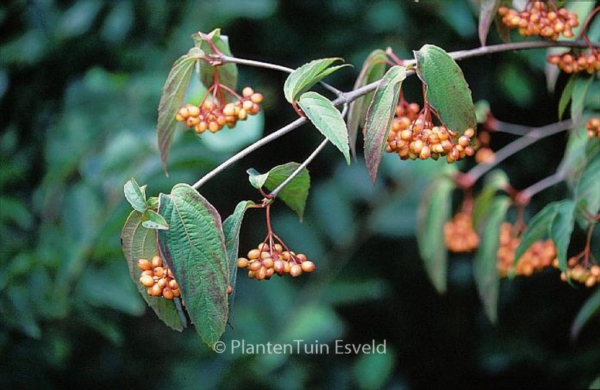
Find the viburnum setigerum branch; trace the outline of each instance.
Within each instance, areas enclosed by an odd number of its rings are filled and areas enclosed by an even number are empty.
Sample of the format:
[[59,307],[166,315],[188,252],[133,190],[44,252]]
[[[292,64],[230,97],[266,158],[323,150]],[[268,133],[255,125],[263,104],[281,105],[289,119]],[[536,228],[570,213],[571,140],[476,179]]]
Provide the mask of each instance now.
[[[490,162],[483,162],[478,164],[469,171],[460,175],[464,177],[460,181],[469,187],[475,183],[479,178],[492,169],[507,158],[540,140],[547,137],[569,129],[573,126],[572,120],[567,120],[536,128],[534,128],[526,134],[512,142],[496,152]],[[502,122],[498,122],[500,127],[502,126]]]
[[516,194],[515,199],[516,203],[525,205],[529,203],[530,199],[536,194],[565,180],[566,176],[566,170],[559,170],[553,174],[539,181],[520,191]]
[[[448,53],[454,60],[461,60],[473,57],[508,51],[534,49],[556,47],[589,47],[588,43],[584,41],[526,41],[528,42],[507,43]],[[301,117],[262,139],[242,150],[222,163],[193,184],[193,188],[197,189],[224,170],[247,155],[276,139],[299,127],[308,120],[305,118]],[[375,90],[379,84],[379,80],[359,88],[348,92],[340,92],[335,100],[331,101],[334,105],[347,104]],[[278,65],[259,61],[242,59],[230,56],[221,55],[219,58],[221,62],[228,62],[276,70],[288,73],[293,69]],[[405,66],[414,65],[416,60],[405,60]],[[407,71],[407,76],[416,73],[413,71]],[[600,44],[595,44],[594,47],[600,47]]]

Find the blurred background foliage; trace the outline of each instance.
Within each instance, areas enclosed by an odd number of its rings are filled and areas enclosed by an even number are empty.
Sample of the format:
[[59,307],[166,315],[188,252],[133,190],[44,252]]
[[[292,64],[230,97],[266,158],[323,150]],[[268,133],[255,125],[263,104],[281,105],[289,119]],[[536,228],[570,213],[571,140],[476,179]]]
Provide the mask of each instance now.
[[[498,324],[493,327],[485,317],[473,283],[471,256],[451,257],[448,292],[441,297],[432,289],[419,258],[415,240],[416,208],[423,191],[441,165],[428,162],[406,163],[390,155],[384,159],[380,179],[373,187],[361,162],[347,166],[333,147],[327,148],[310,167],[312,185],[304,223],[282,205],[274,207],[274,229],[290,246],[315,260],[319,272],[299,280],[279,279],[260,284],[239,275],[232,323],[223,340],[243,340],[247,343],[333,342],[366,343],[387,341],[386,355],[270,355],[216,354],[206,349],[192,329],[179,334],[165,327],[144,304],[130,280],[118,238],[129,208],[123,197],[123,183],[133,175],[154,196],[180,182],[191,183],[245,145],[291,121],[296,113],[283,100],[282,87],[286,74],[251,68],[240,68],[241,83],[265,94],[264,114],[233,132],[196,138],[188,132],[179,132],[171,153],[169,178],[162,173],[155,138],[155,121],[162,85],[173,61],[190,48],[192,32],[222,28],[235,55],[295,67],[316,58],[340,56],[355,66],[336,73],[327,80],[342,90],[350,89],[365,57],[372,49],[391,47],[404,58],[428,42],[450,51],[478,47],[476,14],[469,1],[447,1],[339,0],[327,2],[312,0],[188,1],[12,0],[0,7],[0,264],[0,386],[58,388],[67,386],[173,388],[230,388],[254,385],[269,388],[335,387],[374,388],[429,388],[444,385],[474,385],[502,388],[521,384],[572,387],[588,386],[600,373],[600,339],[595,318],[575,341],[569,340],[569,326],[591,291],[561,283],[554,269],[526,279],[502,280]],[[480,57],[460,63],[476,99],[487,99],[496,118],[537,127],[556,120],[557,96],[546,91],[542,51]],[[236,164],[200,190],[226,218],[241,199],[261,200],[247,181],[246,169],[252,167],[263,172],[280,163],[303,160],[320,141],[320,134],[307,125]],[[563,133],[538,143],[503,164],[515,188],[523,188],[553,172],[561,159],[566,139]],[[254,247],[267,234],[262,212],[249,210],[242,229],[241,252]],[[566,195],[566,187],[559,185],[536,196],[529,212],[534,213],[549,201]],[[419,83],[413,78],[405,82],[406,98],[421,103]],[[576,230],[571,249],[576,252],[583,247],[583,232]],[[492,145],[498,147],[515,137],[498,134]],[[493,30],[489,42],[499,42]]]

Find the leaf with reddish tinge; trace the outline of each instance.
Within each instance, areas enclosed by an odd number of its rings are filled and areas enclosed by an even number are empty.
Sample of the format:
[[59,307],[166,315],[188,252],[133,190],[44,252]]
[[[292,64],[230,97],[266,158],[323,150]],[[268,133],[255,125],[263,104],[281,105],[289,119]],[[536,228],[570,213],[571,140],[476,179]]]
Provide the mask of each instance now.
[[182,56],[176,60],[168,76],[163,88],[158,110],[157,136],[158,140],[158,145],[164,170],[168,175],[167,162],[169,153],[172,143],[177,122],[175,118],[178,110],[183,104],[186,92],[195,63],[199,58],[203,57],[204,53],[199,48],[192,48],[187,54]]
[[381,80],[374,94],[366,115],[365,130],[365,146],[364,150],[367,169],[372,181],[375,182],[382,156],[384,152],[387,139],[398,102],[402,82],[406,77],[406,69],[402,66],[394,66],[389,69]]
[[160,194],[158,211],[165,219],[169,225],[169,230],[158,230],[158,244],[163,258],[172,270],[180,287],[181,295],[188,313],[199,335],[206,344],[212,347],[224,333],[229,314],[227,289],[229,278],[229,265],[220,215],[214,207],[192,187],[186,184],[176,184],[170,194]]
[[[352,154],[356,159],[356,144],[358,131],[364,123],[369,105],[373,96],[374,92],[371,92],[358,98],[350,103],[348,114],[347,124],[349,137],[349,143]],[[387,57],[383,50],[377,49],[370,53],[364,62],[361,70],[355,82],[353,90],[355,90],[382,78],[385,72]]]

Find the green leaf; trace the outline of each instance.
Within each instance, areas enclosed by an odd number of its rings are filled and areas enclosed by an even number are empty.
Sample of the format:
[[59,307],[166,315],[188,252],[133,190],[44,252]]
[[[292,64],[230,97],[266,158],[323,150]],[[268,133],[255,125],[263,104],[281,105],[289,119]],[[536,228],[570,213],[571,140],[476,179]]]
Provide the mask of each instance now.
[[565,111],[568,105],[572,98],[574,86],[577,79],[577,75],[572,75],[569,79],[562,92],[561,96],[559,100],[558,109],[558,116],[559,120],[562,120]]
[[[350,103],[347,122],[350,148],[354,157],[356,157],[356,144],[358,131],[364,123],[366,117],[366,113],[370,102],[375,92],[371,92],[362,96]],[[361,70],[354,84],[353,91],[382,78],[385,72],[387,57],[383,50],[377,49],[370,53],[364,62]]]
[[[200,75],[200,80],[206,88],[210,88],[215,83],[215,68],[218,72],[218,79],[219,83],[224,85],[233,90],[237,89],[238,73],[237,65],[230,62],[216,67],[204,61],[199,61]],[[199,32],[193,34],[192,37],[197,47],[205,53],[211,53],[215,54],[208,42],[212,42],[221,53],[227,56],[232,56],[229,45],[227,36],[221,35],[219,29],[215,29],[211,33],[207,34]],[[228,94],[227,98],[232,98]]]
[[182,321],[174,302],[162,298],[152,297],[147,294],[147,288],[142,285],[139,281],[141,271],[137,266],[137,262],[141,257],[149,260],[154,256],[158,254],[155,232],[156,231],[142,227],[143,214],[137,211],[132,211],[125,223],[121,233],[121,239],[122,249],[125,255],[131,278],[143,298],[156,314],[166,325],[175,330],[182,331],[187,325]]
[[515,252],[514,258],[513,269],[515,269],[522,256],[533,243],[538,240],[549,234],[559,206],[559,202],[554,202],[548,204],[541,210],[529,221],[527,229],[521,237],[520,243]]
[[557,170],[559,172],[566,178],[567,183],[572,188],[576,185],[578,176],[579,177],[584,169],[587,161],[593,153],[589,149],[590,140],[587,136],[584,123],[569,132],[569,137],[565,151],[561,162]]
[[170,195],[160,194],[159,201],[159,212],[169,224],[169,230],[158,230],[158,243],[163,258],[170,266],[180,287],[182,297],[189,315],[203,341],[211,348],[224,332],[229,313],[227,291],[229,275],[228,262],[220,216],[214,207],[192,187],[186,184],[178,184],[173,187]]
[[233,293],[229,295],[228,301],[229,307],[229,311],[231,314],[236,288],[237,270],[238,272],[237,264],[239,244],[239,238],[242,222],[245,212],[249,206],[254,205],[254,202],[250,201],[240,201],[236,207],[232,215],[225,219],[223,223],[223,229],[229,265],[229,284],[233,289]]
[[476,117],[470,89],[459,66],[443,49],[433,45],[424,45],[420,50],[414,52],[417,63],[417,74],[426,86],[426,99],[430,106],[435,109],[443,123],[450,129],[456,131],[460,136],[468,128],[476,128]]
[[574,221],[575,203],[571,200],[564,200],[557,203],[556,214],[551,226],[549,234],[556,247],[557,257],[559,261],[559,268],[563,271],[567,271],[567,250],[570,242],[571,236],[574,226]]
[[445,293],[447,282],[447,252],[443,237],[444,224],[450,219],[451,209],[452,192],[455,187],[454,181],[449,177],[443,176],[435,179],[426,191],[420,204],[418,209],[417,230],[417,239],[421,256],[427,273],[434,286],[439,293]]
[[197,48],[192,48],[187,54],[182,56],[176,60],[168,76],[163,88],[158,110],[157,136],[158,140],[158,145],[163,166],[166,173],[168,172],[167,165],[168,157],[177,123],[175,117],[184,100],[186,91],[188,86],[195,63],[204,54]]
[[[600,154],[596,154],[586,166],[580,177],[576,187],[574,199],[577,207],[584,211],[587,216],[594,216],[598,214],[600,210],[600,191],[598,188],[600,181]],[[588,219],[584,217],[580,219],[582,229],[587,229],[589,225]]]
[[499,243],[500,228],[509,207],[511,203],[509,198],[505,196],[498,196],[493,201],[490,206],[486,209],[487,213],[481,218],[478,224],[478,233],[481,238],[479,247],[476,254],[473,265],[473,269],[474,277],[478,292],[484,306],[485,313],[492,323],[496,323],[497,319],[497,309],[499,290],[499,279],[497,265],[497,254]]
[[497,169],[486,175],[484,187],[474,201],[473,212],[473,222],[474,226],[478,226],[480,221],[487,213],[495,196],[497,191],[505,187],[505,185],[509,183],[508,177],[504,171]]
[[169,227],[165,219],[161,215],[156,212],[152,210],[147,209],[143,216],[143,220],[142,225],[146,228],[150,229],[163,230],[167,230]]
[[366,115],[365,130],[365,146],[364,150],[367,169],[372,181],[375,182],[387,139],[398,102],[402,82],[406,77],[406,71],[405,67],[399,66],[394,66],[385,73],[374,94]]
[[576,125],[580,123],[582,119],[583,111],[585,107],[585,100],[587,92],[595,76],[591,76],[589,77],[581,78],[577,78],[574,83],[572,95],[571,110],[571,118]]
[[600,289],[597,289],[594,294],[590,296],[580,309],[575,318],[571,327],[570,334],[572,340],[576,340],[580,333],[582,329],[588,322],[592,318],[600,312]]
[[124,193],[127,200],[133,208],[135,210],[143,213],[147,208],[147,203],[145,193],[138,185],[134,178],[131,178],[124,186]]
[[500,4],[500,0],[482,0],[481,3],[479,17],[478,32],[481,46],[485,46],[487,37],[491,24],[495,17]]
[[306,92],[300,96],[298,103],[308,118],[319,131],[333,144],[341,151],[345,158],[348,165],[350,164],[350,157],[348,135],[348,131],[344,120],[341,114],[336,108],[330,100],[315,92]]
[[300,95],[307,91],[326,76],[343,67],[350,65],[345,64],[331,67],[332,64],[337,61],[344,61],[340,58],[326,58],[312,61],[303,65],[292,72],[287,78],[284,84],[284,93],[286,100],[290,103],[295,103]]
[[[298,215],[300,220],[302,221],[307,198],[310,186],[310,176],[307,169],[303,168],[297,176],[296,176],[279,192],[278,197],[280,199]],[[249,179],[253,187],[259,189],[264,186],[271,191],[284,181],[296,171],[301,164],[294,162],[290,162],[273,168],[268,172],[264,174],[259,174],[255,169],[248,169]]]

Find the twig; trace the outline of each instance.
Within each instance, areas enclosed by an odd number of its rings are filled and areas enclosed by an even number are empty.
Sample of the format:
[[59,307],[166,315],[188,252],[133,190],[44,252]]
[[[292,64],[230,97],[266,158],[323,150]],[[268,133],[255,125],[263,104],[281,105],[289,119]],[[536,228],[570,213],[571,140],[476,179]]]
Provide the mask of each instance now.
[[555,123],[534,129],[525,135],[510,143],[496,152],[490,162],[483,162],[477,165],[465,174],[471,183],[474,183],[482,176],[501,162],[507,158],[536,142],[541,139],[553,135],[571,128],[573,124],[572,120],[567,120],[565,121]]
[[[506,51],[556,47],[588,47],[587,43],[583,41],[559,41],[555,42],[537,41],[526,41],[528,42],[508,43],[449,53],[455,60],[460,60],[472,57],[495,53]],[[227,160],[208,173],[195,183],[193,187],[197,189],[228,167],[254,151],[285,134],[295,129],[306,122],[306,118],[301,117],[266,137],[249,146]],[[346,104],[376,89],[379,84],[379,80],[349,92],[341,92],[337,93],[338,97],[331,102],[335,105]],[[259,67],[290,73],[293,69],[274,64],[258,61],[237,58],[223,55],[220,60],[245,65]],[[407,66],[416,64],[416,60],[408,60],[404,62]],[[478,174],[478,177],[489,170],[488,164],[480,164],[484,167],[485,172]],[[407,76],[416,73],[412,70],[407,70]],[[600,47],[600,43],[593,46]],[[536,141],[534,140],[528,139],[532,143]]]
[[233,164],[249,154],[274,140],[284,135],[300,126],[306,122],[306,118],[300,117],[286,126],[248,146],[225,161],[208,173],[191,186],[196,189],[199,188],[208,181]]
[[278,193],[291,181],[320,153],[329,142],[329,141],[326,137],[321,143],[301,165],[288,177],[268,195],[272,196],[273,198],[277,197]]

